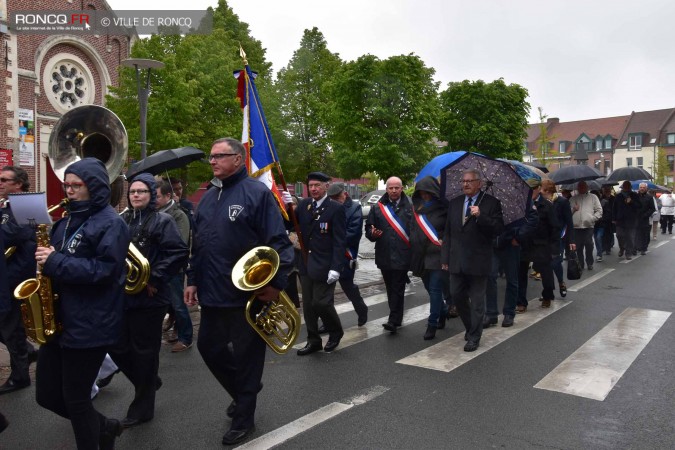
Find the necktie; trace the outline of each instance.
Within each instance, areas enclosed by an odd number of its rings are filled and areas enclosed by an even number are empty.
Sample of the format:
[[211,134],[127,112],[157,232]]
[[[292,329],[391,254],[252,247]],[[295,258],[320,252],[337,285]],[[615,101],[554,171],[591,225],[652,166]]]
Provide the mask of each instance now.
[[314,212],[317,208],[317,203],[314,199],[312,202],[312,209]]
[[467,207],[465,213],[465,220],[469,218],[471,214],[472,199],[473,198],[469,197],[467,203]]

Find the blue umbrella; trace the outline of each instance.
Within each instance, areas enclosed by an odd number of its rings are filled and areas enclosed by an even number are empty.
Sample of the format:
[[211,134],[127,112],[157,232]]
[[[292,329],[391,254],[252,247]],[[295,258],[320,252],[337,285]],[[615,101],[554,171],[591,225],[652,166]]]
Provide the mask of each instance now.
[[631,182],[632,188],[633,190],[637,191],[639,187],[639,184],[644,183],[646,183],[649,190],[653,190],[663,192],[670,192],[670,190],[666,187],[658,185],[648,180],[637,180]]
[[450,164],[466,153],[465,151],[456,151],[442,154],[434,158],[422,168],[415,179],[415,183],[427,176],[434,176],[439,182],[442,169]]

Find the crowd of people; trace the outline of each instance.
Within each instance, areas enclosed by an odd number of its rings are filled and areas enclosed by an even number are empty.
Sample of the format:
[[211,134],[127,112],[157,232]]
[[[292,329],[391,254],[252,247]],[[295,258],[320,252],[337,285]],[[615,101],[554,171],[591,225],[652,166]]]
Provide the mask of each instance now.
[[[530,184],[532,194],[519,220],[504,224],[501,201],[488,193],[480,170],[465,169],[459,181],[463,193],[447,202],[436,177],[420,179],[409,198],[400,177],[386,179],[386,191],[364,221],[359,202],[351,199],[345,185],[318,171],[307,174],[308,198],[302,199],[281,192],[290,220],[284,221],[277,201],[269,189],[247,175],[245,147],[237,139],[225,138],[214,141],[208,158],[215,176],[196,210],[181,197],[181,182],[141,173],[128,180],[128,209],[120,215],[109,205],[111,192],[105,165],[95,158],[85,158],[67,167],[62,187],[68,200],[67,215],[53,224],[49,244],[37,243],[33,227],[15,222],[7,195],[30,190],[27,173],[16,166],[3,167],[0,178],[0,243],[5,251],[0,274],[0,341],[6,345],[11,358],[11,373],[0,389],[0,395],[30,386],[29,363],[36,361],[36,400],[38,404],[71,422],[78,449],[111,449],[123,431],[154,419],[156,392],[162,387],[158,363],[163,331],[170,331],[171,352],[182,352],[193,346],[193,329],[188,307],[199,304],[201,318],[196,347],[210,372],[232,399],[224,412],[232,421],[221,442],[230,446],[246,440],[255,429],[255,410],[264,368],[266,343],[246,321],[246,306],[251,293],[240,290],[232,279],[232,270],[240,258],[254,247],[269,246],[280,256],[278,270],[268,283],[253,292],[261,303],[276,301],[284,289],[298,308],[302,305],[307,336],[306,345],[297,351],[298,356],[335,351],[345,333],[334,303],[337,282],[353,305],[359,327],[368,322],[368,308],[354,280],[361,236],[375,243],[375,261],[385,284],[389,314],[383,330],[393,334],[403,325],[405,290],[411,275],[421,278],[430,300],[423,340],[433,340],[449,319],[459,316],[465,331],[464,352],[477,351],[484,329],[499,324],[498,278],[505,277],[502,327],[513,327],[517,315],[528,312],[527,285],[531,278],[541,282],[540,307],[549,308],[556,297],[556,280],[561,298],[567,295],[562,260],[575,259],[588,271],[612,252],[616,233],[619,258],[644,254],[659,232],[672,234],[675,199],[670,193],[655,198],[642,183],[636,193],[627,181],[615,195],[610,185],[591,193],[586,182],[578,182],[575,192],[558,190],[550,179]],[[52,281],[59,332],[36,351],[26,338],[19,302],[11,297],[19,282],[35,277],[36,262],[41,275]],[[95,410],[92,398],[120,371],[134,387],[134,397],[122,421],[107,417]],[[133,248],[149,262],[149,277],[141,290],[129,290],[127,259]],[[0,414],[0,432],[8,424]]]

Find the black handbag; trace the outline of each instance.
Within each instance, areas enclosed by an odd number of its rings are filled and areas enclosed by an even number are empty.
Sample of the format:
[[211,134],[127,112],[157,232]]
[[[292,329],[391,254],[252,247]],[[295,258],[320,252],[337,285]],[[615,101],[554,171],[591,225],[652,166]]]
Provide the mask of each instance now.
[[567,280],[577,280],[581,278],[581,274],[582,270],[576,252],[572,252],[568,255],[567,276]]

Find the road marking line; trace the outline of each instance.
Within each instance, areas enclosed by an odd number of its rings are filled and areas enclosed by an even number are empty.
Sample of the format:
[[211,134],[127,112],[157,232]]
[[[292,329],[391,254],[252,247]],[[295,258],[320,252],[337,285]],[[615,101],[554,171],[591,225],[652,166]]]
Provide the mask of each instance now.
[[607,268],[609,269],[604,269],[600,271],[596,274],[588,278],[581,282],[577,283],[567,289],[570,292],[577,292],[587,286],[607,275],[616,269]]
[[314,427],[352,408],[363,404],[383,394],[391,388],[380,386],[374,386],[342,402],[334,402],[328,405],[322,407],[298,419],[235,448],[240,449],[268,449],[281,444]]
[[603,401],[615,385],[671,314],[670,312],[633,308],[627,308],[533,387]]
[[662,246],[667,244],[669,242],[667,241],[661,241],[651,246],[652,249],[658,248]]
[[529,310],[524,314],[517,315],[514,326],[507,328],[496,326],[483,330],[479,348],[474,352],[463,352],[464,343],[464,332],[458,334],[437,344],[397,361],[398,363],[446,372],[450,372],[503,342],[571,303],[569,300],[557,300],[552,302],[550,308],[538,308],[538,298],[529,303],[537,306]]
[[[344,330],[344,335],[340,342],[340,344],[336,351],[364,341],[372,338],[381,336],[390,333],[383,329],[382,325],[388,321],[388,317],[383,317],[374,320],[370,320],[362,327],[355,326]],[[428,317],[429,313],[429,304],[425,304],[404,311],[403,324],[401,328],[424,319]],[[304,347],[308,342],[303,342],[295,345],[293,348],[300,349]]]
[[[387,301],[386,293],[382,293],[364,298],[366,305],[370,307]],[[354,311],[352,303],[348,301],[335,306],[337,313],[341,314]]]
[[637,254],[639,255],[634,255],[631,260],[625,260],[618,262],[621,264],[628,264],[636,260],[637,259],[638,259],[643,255]]

